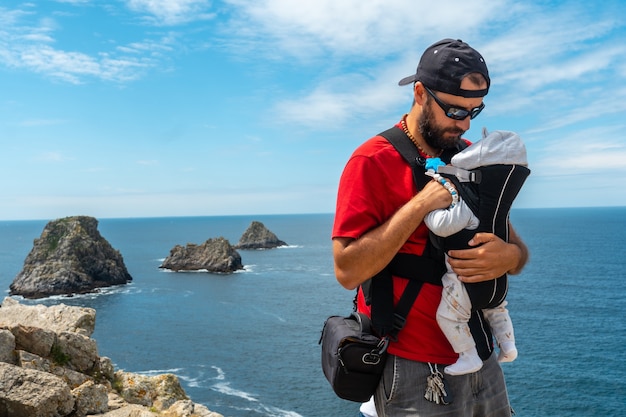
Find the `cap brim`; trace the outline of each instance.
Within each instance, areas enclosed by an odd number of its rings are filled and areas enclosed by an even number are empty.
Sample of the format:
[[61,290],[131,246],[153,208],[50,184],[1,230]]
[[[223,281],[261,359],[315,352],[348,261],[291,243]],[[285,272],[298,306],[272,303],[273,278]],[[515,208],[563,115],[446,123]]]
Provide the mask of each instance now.
[[416,74],[409,76],[402,79],[398,82],[398,85],[402,86],[407,85],[416,81]]

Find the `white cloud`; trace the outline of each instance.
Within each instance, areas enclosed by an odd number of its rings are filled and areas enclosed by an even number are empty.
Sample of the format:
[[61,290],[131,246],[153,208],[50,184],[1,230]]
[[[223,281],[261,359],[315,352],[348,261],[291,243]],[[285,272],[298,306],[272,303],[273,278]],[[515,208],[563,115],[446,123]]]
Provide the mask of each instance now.
[[619,173],[626,174],[626,142],[621,138],[624,127],[617,124],[601,127],[591,127],[563,136],[554,137],[554,135],[541,138],[543,145],[541,151],[533,153],[533,158],[531,166],[535,175],[550,176],[558,175],[577,176],[583,175],[592,177],[599,181],[611,181],[612,176]]
[[159,161],[157,160],[138,160],[137,163],[138,165],[147,166],[154,166],[159,165]]
[[505,1],[489,1],[469,2],[455,1],[442,3],[408,0],[373,0],[366,2],[358,0],[302,0],[297,2],[288,0],[227,0],[236,10],[227,32],[247,41],[239,45],[247,48],[254,47],[267,53],[285,54],[301,58],[340,56],[343,61],[349,58],[361,60],[367,57],[375,56],[379,59],[405,52],[408,46],[415,45],[418,49],[441,37],[467,35],[474,33],[494,15],[502,14]]
[[45,126],[49,126],[58,125],[66,123],[66,120],[56,119],[27,119],[29,120],[24,120],[19,123],[19,126],[22,127]]
[[57,151],[48,151],[50,152],[45,152],[37,156],[36,159],[37,161],[44,162],[59,163],[73,160],[73,158],[67,156],[61,152]]
[[[275,107],[274,119],[287,123],[296,119],[298,124],[311,128],[319,128],[323,126],[328,129],[335,129],[348,123],[353,123],[360,117],[367,117],[373,114],[381,116],[388,112],[393,112],[398,104],[402,102],[402,96],[407,93],[410,97],[410,89],[404,89],[397,86],[397,82],[401,77],[393,70],[383,71],[374,79],[361,75],[352,74],[347,76],[330,79],[324,84],[318,86],[313,90],[294,97],[290,97],[278,102]],[[410,105],[410,98],[406,97],[406,106]],[[411,70],[407,70],[407,75]]]
[[46,45],[31,45],[19,50],[12,50],[8,61],[15,67],[24,68],[72,83],[78,84],[83,82],[87,78],[98,78],[118,82],[136,79],[143,70],[150,65],[149,61],[130,58],[111,58],[106,55],[95,57],[79,52],[69,52],[55,49]]
[[174,25],[179,25],[193,21],[213,19],[216,14],[208,12],[210,4],[209,0],[128,0],[127,3],[129,8],[134,11],[148,14],[151,23],[169,26]]
[[267,52],[279,49],[282,53],[307,59],[312,56],[321,56],[327,58],[329,54],[341,56],[364,57],[393,55],[406,50],[412,51],[420,43],[429,42],[438,37],[450,36],[450,28],[454,27],[454,33],[476,33],[491,15],[499,13],[504,1],[482,1],[477,2],[455,1],[434,3],[425,1],[403,0],[372,0],[365,2],[358,0],[303,0],[299,1],[281,0],[226,0],[236,8],[229,30],[237,28],[239,35],[248,41],[243,45]]
[[[297,92],[277,105],[277,114],[312,127],[319,126],[340,125],[356,115],[380,115],[381,111],[400,102],[401,94],[395,86],[398,79],[413,71],[423,47],[440,36],[475,34],[476,42],[467,39],[487,58],[493,81],[492,94],[488,97],[489,115],[505,115],[512,111],[536,116],[540,125],[525,127],[534,133],[570,126],[609,115],[623,114],[626,103],[626,94],[618,88],[624,84],[626,65],[626,48],[621,40],[624,23],[613,13],[610,5],[605,9],[596,9],[589,6],[564,3],[556,9],[547,9],[545,5],[531,5],[500,2],[485,6],[471,4],[470,10],[456,4],[445,3],[426,10],[403,0],[368,2],[366,6],[356,1],[335,2],[331,0],[291,3],[286,0],[229,0],[239,8],[243,26],[256,29],[254,34],[248,32],[244,35],[251,43],[255,35],[280,52],[288,55],[318,55],[328,64],[317,85],[303,84],[308,91]],[[362,76],[360,62],[368,62],[370,73],[387,75],[369,79]],[[599,86],[613,78],[617,91],[598,91]],[[458,21],[473,28],[458,26]]]
[[606,117],[624,122],[622,115],[626,113],[626,88],[617,88],[608,95],[604,88],[594,88],[578,92],[574,92],[573,96],[566,100],[560,102],[557,98],[552,101],[556,103],[565,103],[566,106],[561,105],[553,107],[553,111],[558,117],[551,117],[548,121],[528,131],[530,133],[537,133],[556,130],[567,126],[578,125],[582,123]]
[[0,59],[0,63],[13,68],[24,69],[70,83],[81,84],[90,79],[97,79],[115,82],[124,82],[137,79],[149,69],[159,66],[164,53],[172,52],[176,37],[172,33],[155,40],[150,39],[119,46],[115,50],[92,53],[65,50],[55,47],[55,32],[59,25],[52,19],[45,17],[32,22],[28,20],[37,17],[34,11],[8,10],[0,8]]

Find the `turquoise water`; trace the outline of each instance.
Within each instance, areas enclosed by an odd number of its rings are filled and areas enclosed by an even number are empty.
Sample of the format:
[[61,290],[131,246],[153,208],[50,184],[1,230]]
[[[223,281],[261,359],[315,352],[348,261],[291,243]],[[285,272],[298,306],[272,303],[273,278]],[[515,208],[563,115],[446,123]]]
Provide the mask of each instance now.
[[[142,219],[100,219],[99,232],[122,254],[133,281],[130,285],[109,289],[99,294],[38,300],[34,303],[80,305],[97,308],[96,338],[100,355],[111,357],[117,369],[148,374],[172,372],[178,375],[191,399],[227,416],[240,417],[266,416],[301,417],[355,416],[358,405],[335,398],[320,369],[318,338],[326,316],[350,312],[353,293],[338,286],[333,275],[330,235],[332,215],[316,215],[199,217]],[[626,208],[604,209],[513,209],[512,221],[531,249],[531,261],[522,274],[512,278],[509,299],[520,355],[517,362],[503,364],[512,404],[518,416],[619,416],[626,403],[626,367],[621,358],[626,342],[626,236]],[[204,273],[172,273],[157,268],[175,244],[200,243],[211,237],[223,236],[234,244],[253,220],[259,220],[290,246],[266,251],[240,251],[246,270],[232,275],[212,275]],[[7,290],[47,221],[0,222],[0,287]]]

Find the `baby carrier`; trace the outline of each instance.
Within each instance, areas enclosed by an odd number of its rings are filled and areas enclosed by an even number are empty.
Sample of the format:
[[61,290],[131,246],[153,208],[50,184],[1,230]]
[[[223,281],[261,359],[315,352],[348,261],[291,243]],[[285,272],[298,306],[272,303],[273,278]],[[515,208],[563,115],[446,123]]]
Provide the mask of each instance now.
[[[424,282],[441,286],[441,278],[445,271],[443,246],[429,242],[421,256],[403,253],[398,253],[392,260],[388,266],[361,286],[367,302],[371,307],[371,313],[372,329],[377,335],[395,340],[398,334],[405,324],[406,317]],[[425,174],[426,159],[421,156],[413,143],[399,127],[393,127],[379,134],[388,140],[411,167],[417,191],[421,190],[431,178]],[[469,323],[479,354],[482,359],[488,359],[493,349],[490,327],[485,325],[481,310],[472,313]],[[393,301],[393,286],[392,275],[410,280],[403,294],[395,307]],[[454,155],[468,146],[464,141],[459,141],[457,147],[444,151],[440,157],[444,161],[448,163]]]
[[[438,238],[431,234],[436,246],[447,252],[451,249],[464,249],[469,248],[468,242],[476,233],[483,232],[493,233],[508,243],[509,236],[508,224],[510,208],[530,172],[526,165],[526,153],[519,137],[513,132],[495,131],[489,135],[484,131],[484,138],[473,147],[484,142],[495,143],[496,151],[486,150],[490,145],[486,144],[471,156],[467,156],[462,162],[466,164],[470,161],[476,166],[468,170],[454,166],[457,159],[461,159],[466,155],[458,154],[452,159],[452,165],[440,166],[436,172],[452,181],[461,197],[479,220],[479,228],[472,230],[464,229],[457,233],[446,238]],[[472,309],[492,308],[503,302],[508,288],[507,275],[505,274],[497,279],[478,283],[465,284],[472,303]],[[463,153],[470,153],[472,149],[468,148]],[[490,162],[505,162],[492,164]]]

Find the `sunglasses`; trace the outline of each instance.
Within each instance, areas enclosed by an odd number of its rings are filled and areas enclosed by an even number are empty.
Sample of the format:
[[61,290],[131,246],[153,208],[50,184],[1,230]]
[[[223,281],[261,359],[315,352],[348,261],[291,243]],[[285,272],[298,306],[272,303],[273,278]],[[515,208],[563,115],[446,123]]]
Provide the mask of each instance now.
[[484,109],[485,105],[483,102],[481,105],[470,110],[463,108],[447,104],[440,100],[428,87],[424,86],[424,87],[427,92],[435,101],[439,105],[446,115],[448,117],[455,120],[465,120],[468,116],[473,119]]

